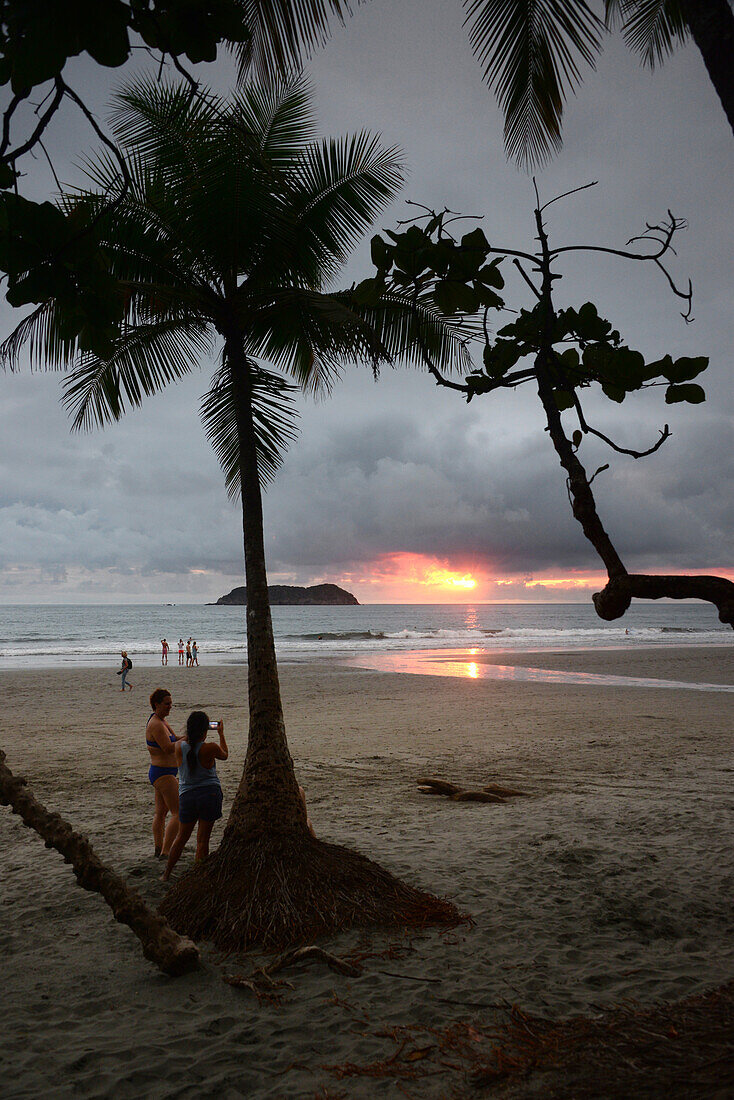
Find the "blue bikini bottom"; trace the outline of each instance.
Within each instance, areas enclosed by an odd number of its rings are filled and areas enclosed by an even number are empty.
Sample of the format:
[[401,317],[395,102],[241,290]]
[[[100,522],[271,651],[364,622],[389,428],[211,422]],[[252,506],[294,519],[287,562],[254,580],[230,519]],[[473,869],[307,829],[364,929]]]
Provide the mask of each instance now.
[[154,765],[150,765],[148,775],[149,781],[153,786],[160,777],[168,775],[177,775],[177,767],[162,767]]

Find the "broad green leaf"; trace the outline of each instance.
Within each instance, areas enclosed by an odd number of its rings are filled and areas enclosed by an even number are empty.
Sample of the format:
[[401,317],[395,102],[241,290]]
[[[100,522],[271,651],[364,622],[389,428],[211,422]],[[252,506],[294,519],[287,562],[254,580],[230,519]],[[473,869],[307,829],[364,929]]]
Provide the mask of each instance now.
[[679,357],[664,373],[665,377],[672,383],[680,383],[687,382],[691,380],[707,369],[709,362],[708,357]]
[[667,387],[665,395],[665,401],[669,404],[683,402],[695,404],[702,403],[705,399],[705,392],[700,385],[693,383],[686,384],[673,384]]

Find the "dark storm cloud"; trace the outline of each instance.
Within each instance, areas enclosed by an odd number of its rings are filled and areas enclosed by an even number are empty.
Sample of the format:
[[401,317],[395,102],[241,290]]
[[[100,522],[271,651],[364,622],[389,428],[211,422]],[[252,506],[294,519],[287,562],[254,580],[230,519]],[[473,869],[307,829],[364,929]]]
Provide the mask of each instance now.
[[[312,423],[268,500],[269,533],[278,569],[312,572],[327,566],[337,572],[385,553],[418,552],[452,560],[471,561],[511,573],[599,566],[570,513],[563,475],[545,433],[531,422],[535,411],[527,399],[506,397],[494,416],[478,400],[468,409],[458,403],[438,423],[401,414],[365,414],[357,430],[345,426],[325,440],[318,424]],[[705,460],[691,443],[685,461],[676,461],[670,440],[668,458],[658,454],[640,462],[617,456],[612,469],[597,480],[599,505],[611,531],[635,568],[659,561],[694,567],[701,554],[722,564],[728,557],[731,506],[724,487],[732,472],[730,423],[720,418],[708,418],[708,438],[725,456],[715,473],[708,463],[695,479],[688,471]],[[598,448],[599,463],[607,459]]]
[[[586,441],[581,454],[591,471],[610,459],[613,467],[595,482],[602,515],[630,568],[711,568],[729,565],[734,522],[730,304],[733,141],[697,53],[689,47],[654,74],[643,72],[619,44],[612,46],[569,107],[563,155],[538,177],[545,198],[597,178],[599,186],[551,207],[548,222],[553,242],[620,244],[671,209],[690,221],[673,268],[682,282],[694,277],[696,323],[686,327],[661,273],[612,258],[569,256],[556,294],[562,304],[594,299],[632,344],[650,356],[708,353],[713,364],[703,381],[710,400],[698,407],[664,406],[662,390],[630,397],[621,408],[591,394],[586,399],[591,422],[626,446],[649,446],[667,420],[674,434],[658,454],[636,463]],[[396,553],[421,554],[523,576],[599,567],[570,514],[563,477],[531,391],[479,399],[469,406],[415,372],[386,370],[376,385],[367,370],[349,373],[326,403],[302,402],[302,430],[266,500],[266,547],[273,577],[301,583],[369,570],[371,561]],[[239,510],[226,499],[222,477],[197,418],[198,401],[207,384],[205,371],[103,432],[70,437],[55,378],[0,375],[0,593],[5,599],[212,598],[242,577],[242,537]],[[405,195],[430,205],[485,215],[483,225],[491,242],[524,248],[532,245],[532,183],[506,163],[501,144],[501,119],[466,45],[459,1],[371,0],[314,60],[312,71],[323,132],[336,133],[367,127],[402,147],[410,170]],[[63,180],[80,179],[71,162],[91,143],[83,122],[69,109],[52,139],[52,151]],[[80,64],[76,76],[100,105],[115,77]],[[344,283],[370,272],[365,246],[345,271]],[[514,305],[525,305],[522,282],[507,280]],[[397,205],[379,220],[387,228],[407,212]],[[31,186],[51,186],[39,161]],[[232,70],[217,68],[220,90],[225,91]]]

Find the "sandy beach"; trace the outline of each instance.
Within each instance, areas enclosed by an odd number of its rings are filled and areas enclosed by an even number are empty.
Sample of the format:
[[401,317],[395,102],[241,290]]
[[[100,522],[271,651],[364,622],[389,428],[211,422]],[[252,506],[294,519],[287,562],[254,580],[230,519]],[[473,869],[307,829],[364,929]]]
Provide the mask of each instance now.
[[[5,808],[0,812],[3,987],[1,1065],[3,1097],[368,1097],[465,1095],[466,1080],[416,1039],[428,1029],[500,1020],[507,1005],[556,1019],[630,1000],[648,1004],[697,994],[734,977],[734,930],[731,781],[734,767],[730,692],[395,674],[305,663],[280,669],[289,741],[318,836],[359,849],[409,881],[453,899],[474,921],[447,934],[348,933],[324,945],[335,954],[364,954],[362,978],[345,978],[317,964],[285,971],[281,1004],[259,1003],[251,991],[226,985],[221,976],[249,973],[257,959],[221,958],[205,948],[203,969],[181,979],[166,978],[144,959],[134,935],[114,922],[102,900],[79,889],[68,866]],[[244,667],[144,668],[135,663],[132,693],[120,694],[114,668],[8,672],[0,680],[7,763],[49,808],[62,813],[152,905],[164,895],[150,833],[152,802],[143,737],[149,691],[161,684],[173,693],[172,725],[179,732],[189,711],[200,706],[226,723],[231,759],[220,768],[227,811],[241,774],[246,744],[246,687]],[[690,683],[734,684],[731,647],[491,655],[493,662]],[[458,802],[419,793],[416,780],[427,774],[471,788],[497,782],[529,794],[500,806]],[[396,1036],[410,1033],[429,1072],[418,1079],[368,1072],[396,1052]]]

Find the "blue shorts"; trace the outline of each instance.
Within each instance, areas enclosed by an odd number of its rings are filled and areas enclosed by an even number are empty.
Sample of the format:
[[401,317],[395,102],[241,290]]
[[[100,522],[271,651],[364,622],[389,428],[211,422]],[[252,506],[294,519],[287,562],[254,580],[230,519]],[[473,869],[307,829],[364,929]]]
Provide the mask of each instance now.
[[214,822],[222,817],[222,804],[223,796],[221,787],[216,784],[190,789],[179,794],[179,822],[186,824],[191,824],[199,820]]

